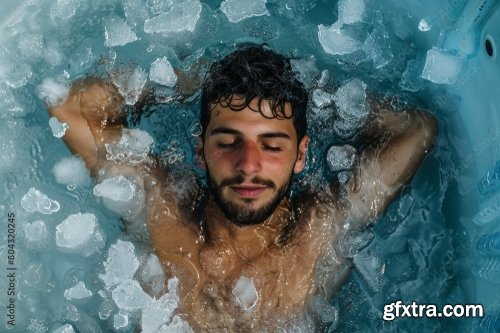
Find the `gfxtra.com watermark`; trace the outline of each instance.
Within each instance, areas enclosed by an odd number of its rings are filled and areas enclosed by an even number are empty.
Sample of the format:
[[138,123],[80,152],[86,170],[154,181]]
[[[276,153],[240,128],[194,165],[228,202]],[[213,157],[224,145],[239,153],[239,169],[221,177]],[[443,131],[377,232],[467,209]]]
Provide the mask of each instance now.
[[415,301],[410,304],[403,304],[401,300],[391,303],[384,306],[383,316],[383,320],[387,321],[391,321],[397,318],[410,317],[415,318],[430,317],[428,318],[437,317],[483,317],[484,313],[483,305],[477,304],[467,304],[463,305],[459,304],[453,305],[447,304],[443,306],[441,310],[434,304],[417,304]]

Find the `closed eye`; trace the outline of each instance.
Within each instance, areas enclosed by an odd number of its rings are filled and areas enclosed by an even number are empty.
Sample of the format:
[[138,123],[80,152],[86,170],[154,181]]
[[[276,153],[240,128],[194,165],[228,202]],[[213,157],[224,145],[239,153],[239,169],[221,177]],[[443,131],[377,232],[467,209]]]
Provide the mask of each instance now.
[[264,149],[272,152],[277,152],[282,151],[281,147],[280,147],[264,146]]

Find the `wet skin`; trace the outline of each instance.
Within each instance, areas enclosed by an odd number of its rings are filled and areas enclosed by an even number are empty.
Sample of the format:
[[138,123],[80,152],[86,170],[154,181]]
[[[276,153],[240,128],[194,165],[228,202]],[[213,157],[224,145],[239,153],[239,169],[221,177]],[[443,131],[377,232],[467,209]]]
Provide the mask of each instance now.
[[[314,295],[330,298],[349,272],[349,265],[339,253],[336,244],[348,230],[361,228],[376,219],[412,178],[425,155],[432,147],[436,133],[436,123],[432,117],[422,111],[391,112],[374,105],[374,115],[366,126],[366,135],[380,139],[362,153],[342,196],[338,192],[338,183],[333,183],[329,192],[302,198],[297,221],[285,241],[281,237],[292,216],[293,207],[288,198],[278,196],[281,188],[286,188],[291,176],[304,170],[308,137],[298,141],[291,119],[268,119],[247,107],[239,113],[215,104],[202,146],[198,148],[200,166],[208,171],[217,199],[212,193],[204,210],[204,223],[200,224],[199,218],[181,208],[169,186],[168,171],[162,170],[154,157],[141,166],[130,166],[106,160],[105,143],[117,141],[122,136],[123,100],[112,85],[97,79],[90,78],[74,84],[66,102],[48,109],[51,114],[70,125],[64,139],[72,152],[81,155],[97,182],[119,174],[131,178],[146,195],[146,219],[152,248],[164,265],[166,275],[180,278],[180,307],[178,311],[196,331],[274,331],[288,324],[293,325],[293,316],[305,312],[313,313],[308,304]],[[231,291],[241,276],[252,279],[259,297],[250,310],[241,305]],[[250,225],[240,225],[274,201],[278,204],[263,221],[255,221]],[[329,258],[328,266],[318,264],[324,256]],[[236,217],[229,214],[236,212],[246,212]],[[134,218],[142,216],[139,211]],[[285,113],[290,112],[288,104]]]

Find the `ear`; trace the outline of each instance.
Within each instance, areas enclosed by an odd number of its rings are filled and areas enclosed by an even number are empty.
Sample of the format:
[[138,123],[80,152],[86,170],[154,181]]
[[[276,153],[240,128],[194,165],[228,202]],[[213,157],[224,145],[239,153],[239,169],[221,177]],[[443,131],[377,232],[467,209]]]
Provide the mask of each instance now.
[[201,139],[199,139],[196,149],[196,163],[202,170],[206,170],[206,165],[204,157],[203,148],[203,143]]
[[306,163],[307,150],[309,142],[309,138],[306,134],[301,140],[298,147],[298,153],[297,158],[294,165],[294,169],[293,170],[295,174],[299,173],[304,170]]

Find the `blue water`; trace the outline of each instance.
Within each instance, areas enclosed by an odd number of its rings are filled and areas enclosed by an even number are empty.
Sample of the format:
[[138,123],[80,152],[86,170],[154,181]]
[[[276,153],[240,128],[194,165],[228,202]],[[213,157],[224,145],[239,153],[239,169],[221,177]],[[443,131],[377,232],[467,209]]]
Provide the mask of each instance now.
[[[349,27],[348,34],[361,42],[372,36],[383,49],[373,59],[362,49],[342,56],[326,53],[318,38],[318,25],[330,26],[339,19],[338,1],[268,0],[266,6],[269,15],[249,17],[233,24],[221,10],[219,1],[201,1],[202,9],[194,31],[164,34],[144,32],[144,21],[160,13],[166,1],[109,1],[93,3],[89,1],[27,1],[5,9],[0,26],[0,211],[4,223],[8,212],[16,213],[16,256],[17,278],[16,325],[12,332],[47,332],[69,322],[80,332],[113,332],[113,314],[103,319],[98,316],[104,302],[96,293],[104,287],[99,277],[110,246],[123,237],[123,227],[117,216],[105,209],[92,193],[92,185],[69,189],[55,182],[52,170],[54,164],[71,154],[61,140],[53,136],[48,124],[49,116],[36,90],[46,77],[74,80],[85,75],[109,72],[120,66],[140,66],[147,74],[152,62],[165,55],[173,65],[187,70],[201,59],[211,61],[232,51],[236,44],[265,42],[278,52],[313,63],[304,79],[312,88],[317,87],[322,71],[328,70],[330,78],[323,89],[332,93],[348,79],[356,76],[368,85],[367,90],[381,98],[396,96],[395,108],[413,104],[428,110],[439,120],[439,132],[436,147],[427,157],[415,178],[372,229],[351,277],[332,301],[339,317],[330,332],[470,332],[494,332],[499,330],[500,295],[497,291],[500,273],[492,262],[498,260],[498,216],[494,215],[498,189],[498,108],[500,104],[498,90],[499,58],[489,57],[483,44],[486,39],[499,42],[500,12],[494,2],[482,1],[365,1],[365,14],[361,21]],[[198,96],[196,91],[186,98],[180,98],[171,90],[155,85],[164,96],[175,98],[171,102],[149,107],[136,127],[148,131],[155,140],[154,150],[173,166],[192,165],[198,127]],[[106,246],[90,258],[60,252],[54,245],[55,227],[69,215],[80,212],[95,214],[106,236]],[[436,305],[475,303],[485,304],[485,320],[466,318],[400,318],[393,321],[382,321],[382,306],[396,300]],[[295,181],[295,186],[321,186],[323,180],[335,177],[326,168],[326,152],[331,145],[344,141],[331,130],[333,123],[322,123],[310,117],[312,143],[306,171]],[[459,79],[451,84],[437,84],[420,78],[427,51],[434,46],[459,52],[465,59]],[[32,186],[62,204],[60,211],[50,215],[26,212],[19,203]],[[106,47],[105,26],[111,16],[123,19],[138,39],[123,46]],[[22,229],[22,224],[41,219],[46,225],[49,244],[40,249],[30,248]],[[94,294],[90,300],[70,302],[63,297],[64,291],[82,280]],[[0,332],[7,331],[5,311],[7,287],[2,281],[0,285]],[[1,227],[1,276],[7,273],[7,228]],[[494,214],[486,223],[473,223],[481,220],[484,209]],[[432,28],[421,32],[417,27],[424,17]],[[124,4],[136,3],[143,10],[126,11]],[[463,46],[454,31],[467,36],[469,44]],[[362,258],[378,258],[379,266],[373,267]],[[74,11],[53,13],[65,3]],[[74,308],[78,311],[79,319],[71,315]],[[124,331],[134,331],[130,324]]]

